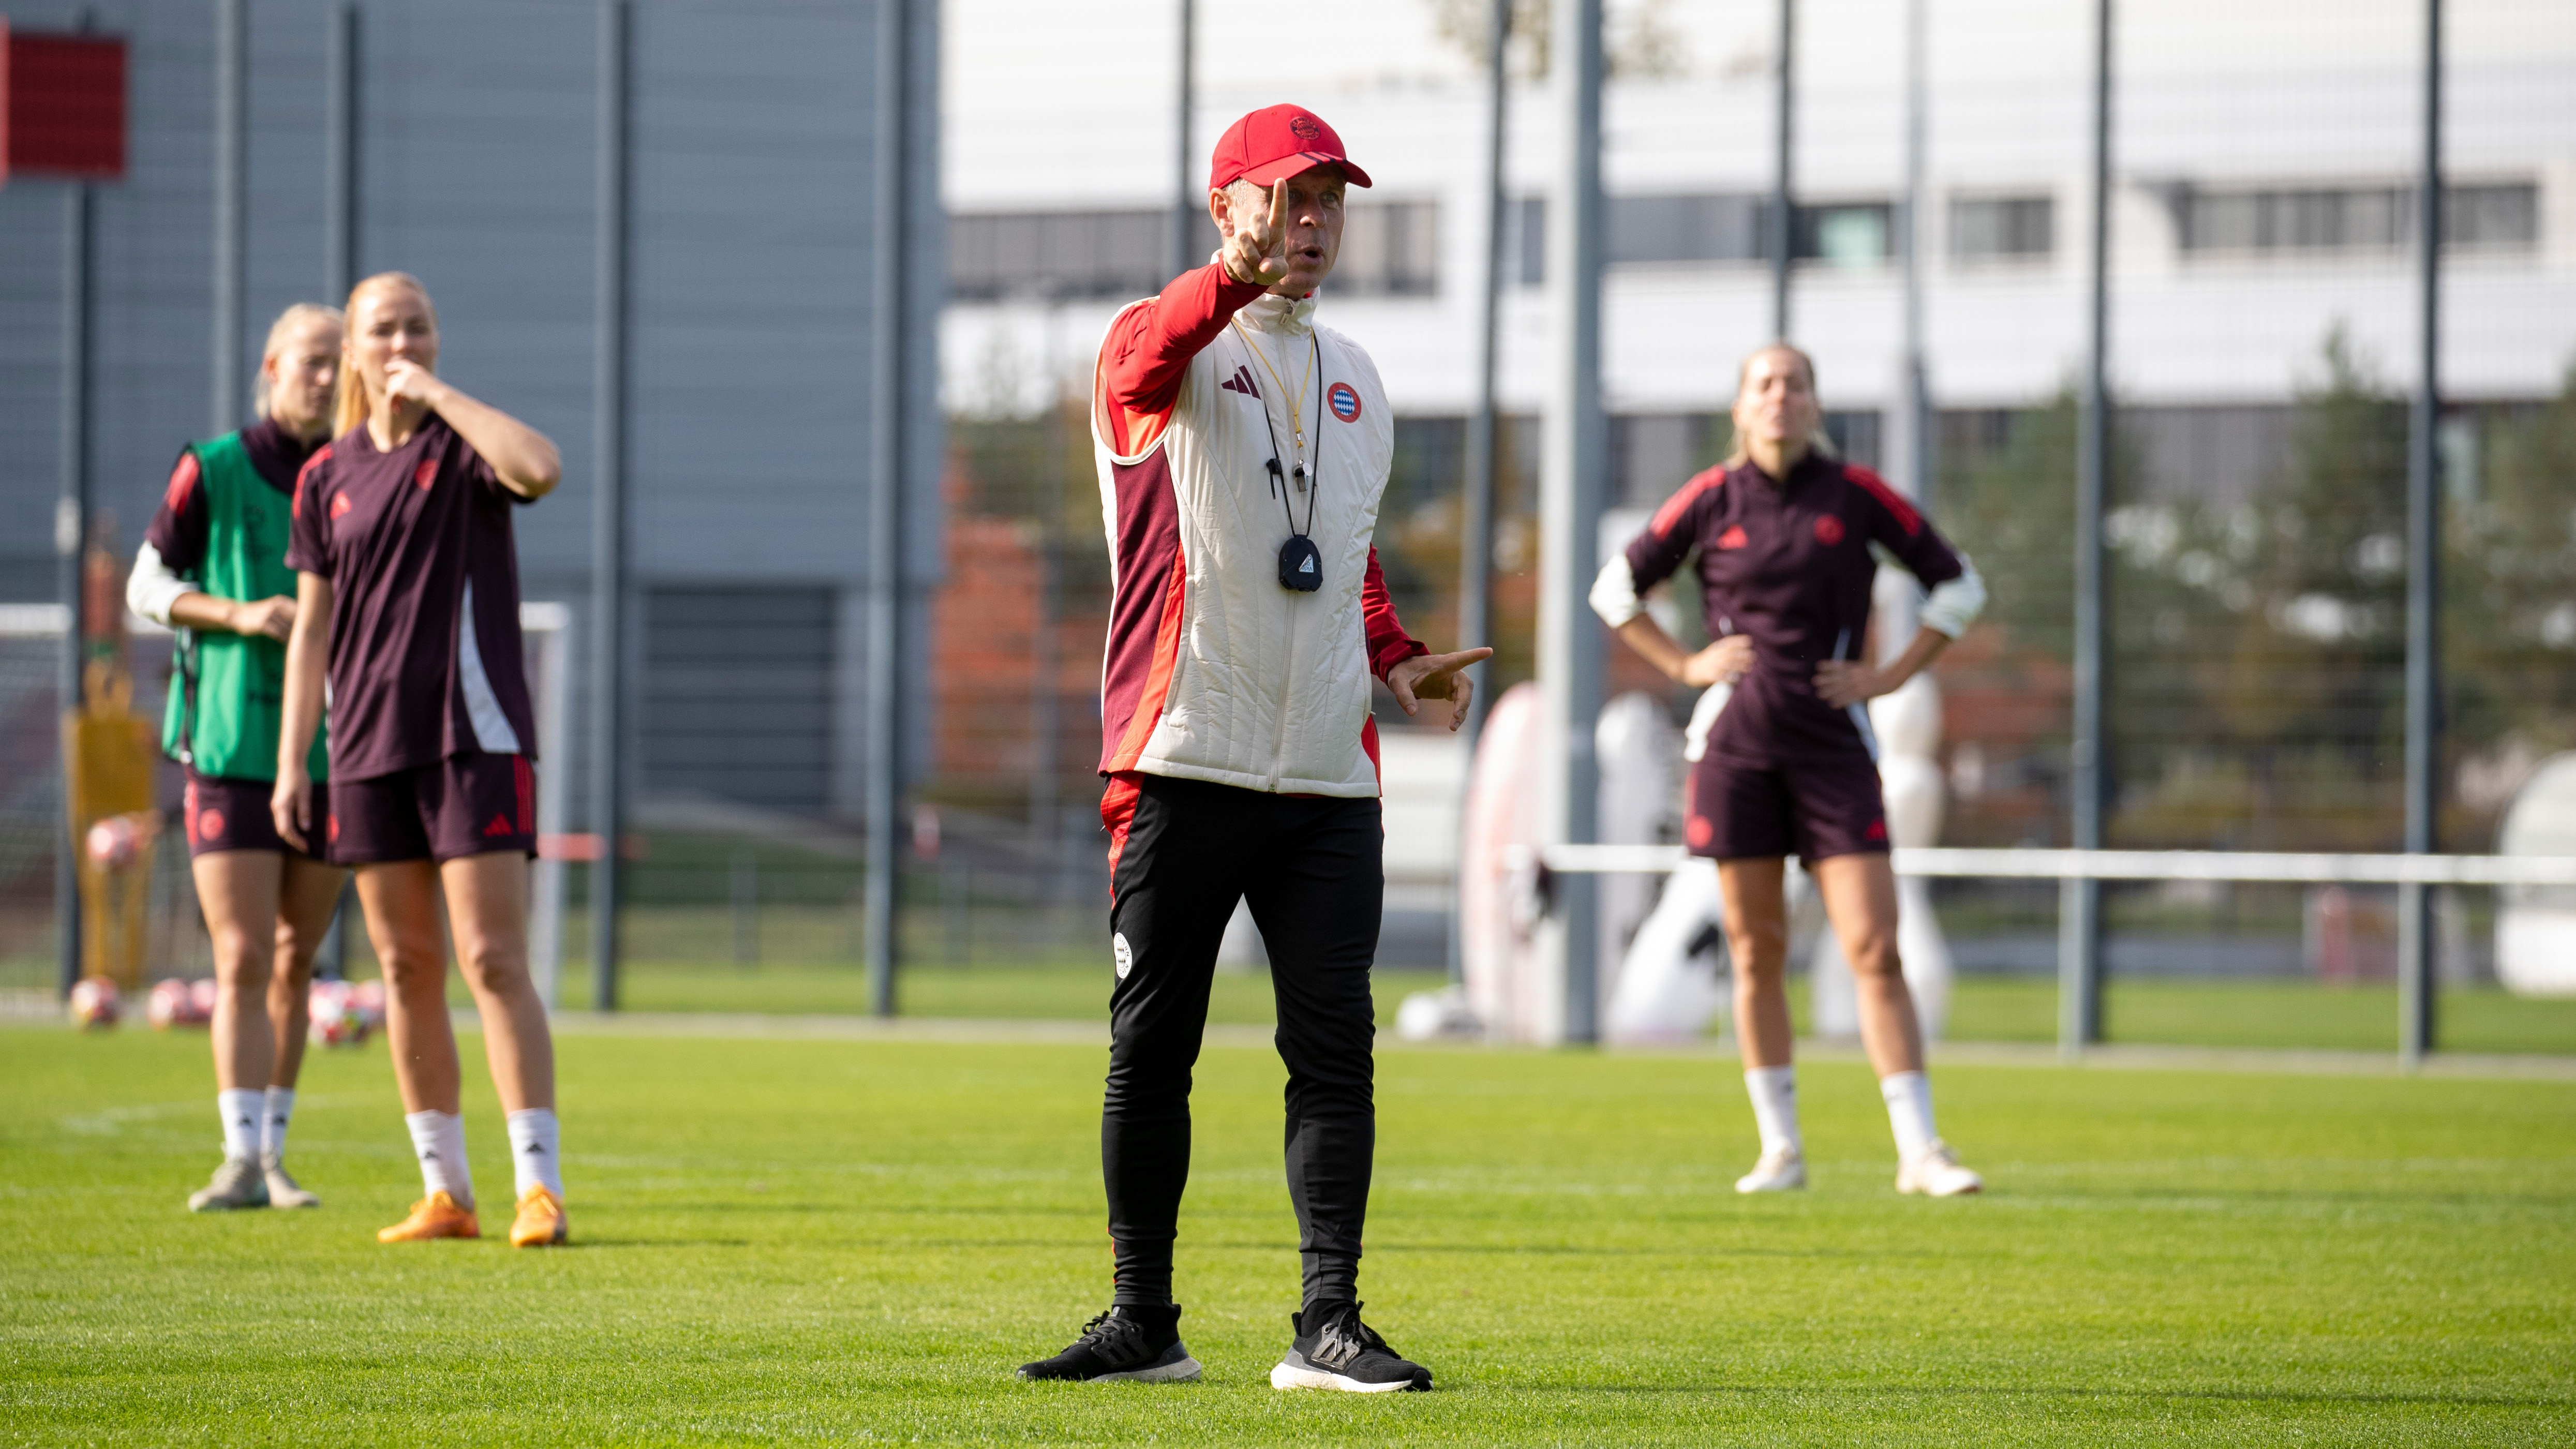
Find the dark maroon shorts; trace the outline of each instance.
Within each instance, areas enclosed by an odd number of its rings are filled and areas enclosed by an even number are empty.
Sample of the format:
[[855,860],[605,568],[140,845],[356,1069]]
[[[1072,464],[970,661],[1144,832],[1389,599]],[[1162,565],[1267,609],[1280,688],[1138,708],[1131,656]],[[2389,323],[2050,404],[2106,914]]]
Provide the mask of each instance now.
[[270,808],[274,782],[205,776],[191,768],[185,771],[184,819],[190,856],[236,851],[267,851],[318,860],[318,856],[291,846],[276,831]]
[[1761,766],[1723,757],[1713,749],[1691,768],[1684,832],[1689,854],[1723,860],[1797,856],[1805,864],[1838,855],[1888,852],[1889,842],[1877,769],[1864,752],[1786,764]]
[[475,753],[453,756],[434,764],[359,780],[330,782],[329,855],[335,864],[353,865],[427,859],[443,862],[486,852],[536,852],[536,801],[533,768],[524,755]]

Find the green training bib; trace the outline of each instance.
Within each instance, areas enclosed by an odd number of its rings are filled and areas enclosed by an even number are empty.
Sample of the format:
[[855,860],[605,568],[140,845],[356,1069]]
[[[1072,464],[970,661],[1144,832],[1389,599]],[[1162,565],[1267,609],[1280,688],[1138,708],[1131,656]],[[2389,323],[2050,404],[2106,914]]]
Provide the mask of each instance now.
[[[163,736],[164,752],[191,764],[198,774],[235,779],[274,780],[281,724],[285,644],[266,637],[181,629]],[[290,502],[258,475],[237,432],[193,446],[208,507],[208,547],[190,582],[209,596],[244,602],[297,593],[297,575],[284,561],[289,539]],[[327,777],[326,727],[317,730],[306,764],[316,782]]]

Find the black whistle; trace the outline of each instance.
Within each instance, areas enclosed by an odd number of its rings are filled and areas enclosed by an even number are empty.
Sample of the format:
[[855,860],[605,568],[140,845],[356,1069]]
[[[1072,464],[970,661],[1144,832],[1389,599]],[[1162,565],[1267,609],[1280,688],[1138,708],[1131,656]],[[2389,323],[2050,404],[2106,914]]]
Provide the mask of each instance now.
[[1266,461],[1266,468],[1272,480],[1271,491],[1274,497],[1278,494],[1278,483],[1282,475],[1280,460],[1274,456]]

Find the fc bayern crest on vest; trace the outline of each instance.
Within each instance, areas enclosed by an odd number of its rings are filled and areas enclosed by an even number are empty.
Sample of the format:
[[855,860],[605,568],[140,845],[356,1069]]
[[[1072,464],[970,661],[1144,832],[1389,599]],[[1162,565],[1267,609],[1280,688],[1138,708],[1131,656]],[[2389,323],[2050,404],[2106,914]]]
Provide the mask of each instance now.
[[1335,382],[1328,390],[1327,399],[1333,413],[1344,422],[1354,422],[1360,417],[1362,410],[1361,401],[1355,389],[1346,382]]

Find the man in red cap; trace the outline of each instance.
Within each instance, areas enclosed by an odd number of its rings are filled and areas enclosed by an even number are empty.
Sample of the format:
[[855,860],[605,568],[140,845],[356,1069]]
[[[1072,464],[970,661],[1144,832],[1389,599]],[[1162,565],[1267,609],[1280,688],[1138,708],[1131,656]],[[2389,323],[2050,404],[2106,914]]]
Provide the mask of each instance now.
[[1479,649],[1435,656],[1403,630],[1370,544],[1394,449],[1391,411],[1369,356],[1347,337],[1312,324],[1315,296],[1339,253],[1346,186],[1370,184],[1331,128],[1305,108],[1282,104],[1238,120],[1215,147],[1207,203],[1224,243],[1212,261],[1117,315],[1099,353],[1093,422],[1113,571],[1112,613],[1103,672],[1103,819],[1111,837],[1113,1040],[1101,1135],[1115,1270],[1115,1300],[1063,1353],[1019,1370],[1030,1379],[1190,1379],[1201,1371],[1179,1339],[1171,1282],[1176,1219],[1190,1160],[1189,1094],[1219,942],[1238,901],[1247,903],[1269,953],[1286,1067],[1286,1176],[1300,1227],[1303,1300],[1273,1386],[1380,1392],[1430,1388],[1430,1371],[1401,1357],[1360,1320],[1356,1284],[1374,1147],[1371,968],[1381,920],[1383,832],[1370,705],[1373,674],[1410,716],[1431,700],[1452,730],[1463,719]]

